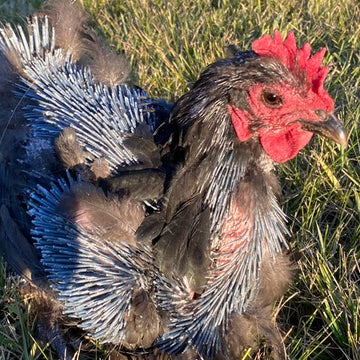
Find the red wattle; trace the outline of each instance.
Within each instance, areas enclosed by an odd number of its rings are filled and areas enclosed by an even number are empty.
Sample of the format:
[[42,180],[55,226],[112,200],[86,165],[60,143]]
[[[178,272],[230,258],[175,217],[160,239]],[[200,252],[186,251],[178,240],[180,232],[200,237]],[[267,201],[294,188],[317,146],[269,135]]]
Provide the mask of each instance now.
[[284,132],[273,134],[265,133],[260,135],[260,141],[262,146],[264,150],[274,161],[282,163],[294,158],[301,149],[306,146],[311,139],[314,133],[302,130],[299,126],[294,126],[284,133]]

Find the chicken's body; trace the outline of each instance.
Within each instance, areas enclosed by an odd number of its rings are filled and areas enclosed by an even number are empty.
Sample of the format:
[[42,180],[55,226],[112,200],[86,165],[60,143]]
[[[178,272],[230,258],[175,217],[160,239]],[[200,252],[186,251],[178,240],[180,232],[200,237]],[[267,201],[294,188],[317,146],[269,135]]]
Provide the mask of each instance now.
[[[309,141],[314,131],[343,143],[347,142],[345,132],[332,114],[333,102],[322,86],[326,71],[321,66],[322,52],[310,58],[310,46],[298,50],[292,33],[284,42],[277,32],[274,39],[266,36],[254,43],[252,52],[234,52],[230,58],[217,61],[206,69],[190,91],[172,106],[148,98],[145,92],[112,82],[101,67],[102,62],[89,63],[90,68],[80,65],[82,46],[63,48],[53,39],[46,17],[39,22],[35,17],[29,27],[35,36],[29,39],[8,29],[2,32],[0,44],[6,63],[5,73],[29,103],[24,116],[18,111],[17,100],[9,106],[16,115],[4,117],[3,138],[19,138],[19,142],[10,145],[2,140],[3,167],[1,175],[3,193],[1,198],[2,244],[8,262],[20,273],[45,290],[52,285],[51,300],[58,305],[58,311],[78,320],[78,326],[100,341],[120,345],[127,350],[148,349],[165,357],[237,359],[248,346],[254,346],[264,338],[273,348],[271,356],[276,359],[285,358],[281,337],[271,317],[273,303],[283,294],[291,278],[291,263],[283,252],[287,250],[285,217],[277,201],[280,187],[273,170],[275,164],[293,158]],[[76,180],[64,173],[66,169],[81,177]],[[27,258],[16,250],[33,254]],[[94,51],[93,56],[102,56],[102,52]]]

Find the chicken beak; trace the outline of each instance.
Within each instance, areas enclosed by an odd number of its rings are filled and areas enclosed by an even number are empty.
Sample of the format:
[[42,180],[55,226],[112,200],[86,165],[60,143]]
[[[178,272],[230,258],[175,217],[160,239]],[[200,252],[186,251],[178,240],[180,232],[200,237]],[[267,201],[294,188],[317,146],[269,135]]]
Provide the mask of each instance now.
[[314,121],[303,121],[305,120],[300,121],[301,126],[304,130],[319,134],[320,135],[339,143],[342,147],[346,148],[348,144],[347,135],[345,128],[337,118],[337,117],[332,114],[327,114],[325,117],[323,112],[320,116],[322,121],[312,122]]

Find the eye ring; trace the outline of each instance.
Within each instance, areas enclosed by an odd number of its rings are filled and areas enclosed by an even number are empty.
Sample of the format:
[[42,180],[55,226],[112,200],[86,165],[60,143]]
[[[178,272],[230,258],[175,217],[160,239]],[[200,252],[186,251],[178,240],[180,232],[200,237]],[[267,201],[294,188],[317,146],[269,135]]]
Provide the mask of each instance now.
[[262,100],[265,105],[269,107],[276,108],[281,107],[283,104],[283,100],[281,96],[277,94],[270,91],[263,91],[262,96]]

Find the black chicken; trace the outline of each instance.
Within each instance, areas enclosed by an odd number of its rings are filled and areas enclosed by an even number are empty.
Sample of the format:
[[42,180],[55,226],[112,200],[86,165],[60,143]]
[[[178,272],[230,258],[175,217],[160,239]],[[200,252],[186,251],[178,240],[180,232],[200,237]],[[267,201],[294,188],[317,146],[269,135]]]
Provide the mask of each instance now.
[[[160,100],[151,100],[143,90],[125,85],[128,74],[127,63],[104,47],[93,32],[83,24],[86,18],[79,5],[52,1],[47,8],[48,16],[32,17],[26,31],[8,26],[0,30],[1,68],[1,247],[8,263],[35,286],[35,300],[38,306],[40,335],[52,341],[61,357],[70,358],[63,321],[65,315],[94,338],[106,343],[119,344],[123,350],[142,351],[137,357],[180,358],[237,359],[247,347],[260,343],[263,338],[272,346],[271,356],[276,359],[286,358],[279,332],[271,319],[272,305],[284,292],[291,278],[291,263],[287,255],[285,216],[277,202],[280,186],[273,172],[274,165],[292,159],[317,133],[347,146],[345,130],[335,117],[333,100],[322,86],[328,70],[321,65],[325,49],[311,56],[308,43],[298,50],[293,32],[284,41],[279,33],[254,41],[252,51],[242,53],[235,47],[230,48],[231,55],[209,66],[190,90],[172,106]],[[40,315],[50,311],[53,316]]]

